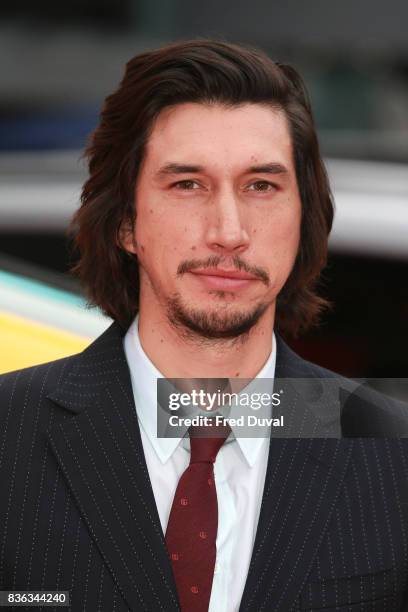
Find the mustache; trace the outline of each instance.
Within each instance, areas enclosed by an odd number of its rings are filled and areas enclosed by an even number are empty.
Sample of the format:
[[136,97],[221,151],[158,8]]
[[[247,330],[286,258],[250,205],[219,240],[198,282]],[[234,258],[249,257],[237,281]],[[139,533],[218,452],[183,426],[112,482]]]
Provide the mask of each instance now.
[[177,276],[181,276],[185,273],[195,269],[217,268],[221,264],[225,264],[227,261],[232,262],[232,267],[238,271],[243,271],[253,275],[258,278],[267,285],[269,284],[269,276],[267,272],[258,266],[252,266],[243,261],[239,256],[235,256],[231,259],[227,260],[225,257],[214,255],[203,261],[195,259],[183,261],[177,268]]

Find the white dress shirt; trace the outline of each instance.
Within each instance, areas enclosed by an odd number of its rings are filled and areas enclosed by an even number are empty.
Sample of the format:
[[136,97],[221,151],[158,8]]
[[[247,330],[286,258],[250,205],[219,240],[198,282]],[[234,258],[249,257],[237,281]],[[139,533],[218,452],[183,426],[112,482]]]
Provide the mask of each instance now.
[[[214,474],[218,503],[218,527],[216,543],[217,554],[210,603],[208,612],[238,612],[251,559],[258,521],[265,479],[270,438],[253,438],[235,437],[232,433],[220,449],[214,465]],[[140,342],[138,331],[138,317],[135,318],[124,338],[124,349],[129,367],[145,458],[163,532],[165,534],[172,503],[179,479],[190,463],[190,438],[157,438],[157,378],[164,378],[162,374],[148,358]],[[272,333],[271,354],[256,378],[274,378],[276,359],[276,340]]]

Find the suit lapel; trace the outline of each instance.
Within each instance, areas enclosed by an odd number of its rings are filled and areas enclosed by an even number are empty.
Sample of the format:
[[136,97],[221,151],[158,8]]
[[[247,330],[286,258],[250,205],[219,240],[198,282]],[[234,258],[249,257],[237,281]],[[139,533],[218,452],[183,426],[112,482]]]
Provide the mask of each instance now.
[[71,417],[53,426],[49,432],[49,441],[90,532],[100,551],[129,608],[133,610],[156,610],[175,611],[179,609],[176,588],[144,456],[127,363],[122,346],[123,333],[118,324],[114,324],[76,359],[73,367],[61,386],[47,397],[71,412]]
[[[261,610],[287,611],[296,606],[296,600],[310,569],[326,530],[346,472],[352,449],[352,441],[343,439],[304,438],[300,439],[279,438],[273,437],[270,442],[268,462],[260,514],[251,562],[239,612],[257,612]],[[312,367],[300,358],[278,338],[276,378],[315,378],[318,385],[317,376]],[[291,406],[299,424],[304,415],[318,423],[316,407],[292,391]]]

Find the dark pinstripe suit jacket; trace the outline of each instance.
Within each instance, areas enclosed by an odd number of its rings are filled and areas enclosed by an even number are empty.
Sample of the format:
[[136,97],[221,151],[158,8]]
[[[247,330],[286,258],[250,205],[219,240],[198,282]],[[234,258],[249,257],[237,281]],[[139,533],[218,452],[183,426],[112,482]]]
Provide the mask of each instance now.
[[[123,331],[115,323],[82,354],[0,377],[0,485],[0,589],[70,590],[72,611],[178,611],[176,590],[146,466],[125,355],[122,346]],[[408,573],[408,439],[271,439],[267,473],[254,550],[240,609],[244,612],[312,610],[367,611],[391,611],[408,609],[404,599]],[[326,375],[325,371],[299,358],[279,339],[276,376],[319,378]]]

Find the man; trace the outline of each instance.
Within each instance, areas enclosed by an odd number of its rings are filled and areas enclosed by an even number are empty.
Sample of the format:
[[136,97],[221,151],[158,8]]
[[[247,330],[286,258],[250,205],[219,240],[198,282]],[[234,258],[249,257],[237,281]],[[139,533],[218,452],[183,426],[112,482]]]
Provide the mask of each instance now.
[[[336,376],[300,358],[289,349],[280,336],[307,329],[326,304],[313,290],[325,260],[333,213],[331,195],[320,155],[309,102],[300,77],[292,68],[274,62],[257,50],[209,40],[179,43],[132,58],[117,92],[108,97],[87,151],[90,172],[74,222],[80,258],[76,269],[92,301],[115,320],[112,326],[82,354],[4,376],[1,381],[2,438],[0,456],[2,490],[0,560],[2,590],[69,590],[71,610],[210,610],[216,612],[275,610],[406,610],[408,524],[407,447],[404,439],[361,439],[369,430],[351,432],[353,438],[301,437],[241,438],[229,430],[202,443],[187,435],[183,438],[157,438],[156,380],[161,377],[182,379],[319,379]],[[381,413],[381,432],[392,418]],[[293,403],[294,414],[303,410],[302,403]]]

